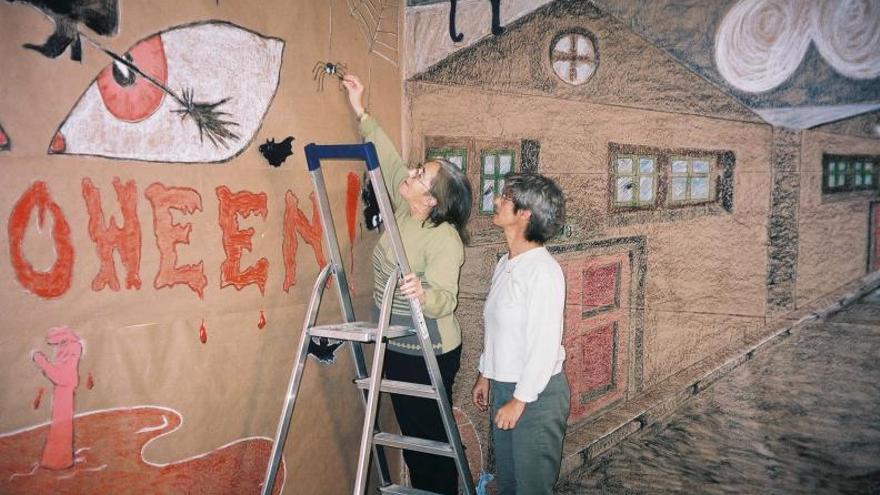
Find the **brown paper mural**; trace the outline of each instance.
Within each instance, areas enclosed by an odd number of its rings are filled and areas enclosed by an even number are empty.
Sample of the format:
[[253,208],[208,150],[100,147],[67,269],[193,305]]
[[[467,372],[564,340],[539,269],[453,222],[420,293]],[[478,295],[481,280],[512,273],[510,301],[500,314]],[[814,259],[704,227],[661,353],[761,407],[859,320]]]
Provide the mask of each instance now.
[[[508,2],[504,34],[483,33],[450,50],[447,32],[436,14],[449,12],[449,3],[429,0],[409,0],[407,53],[413,75],[407,79],[413,159],[441,157],[458,164],[481,191],[469,229],[473,240],[462,269],[459,314],[466,348],[454,400],[472,417],[481,417],[468,397],[482,342],[482,311],[492,267],[507,248],[489,218],[506,172],[536,171],[556,179],[567,196],[568,225],[548,248],[563,268],[567,284],[565,312],[565,372],[572,392],[566,455],[573,465],[602,449],[614,427],[635,428],[647,406],[681,392],[674,385],[722,363],[724,358],[767,335],[769,323],[810,306],[816,299],[860,280],[868,271],[868,253],[875,253],[875,222],[866,230],[877,186],[880,153],[873,114],[804,132],[782,127],[766,112],[792,106],[787,123],[803,129],[850,112],[865,113],[877,104],[876,57],[867,54],[877,18],[871,2],[796,2],[730,1],[721,6],[707,2],[541,1],[515,11],[516,1]],[[812,81],[801,72],[817,63],[803,48],[831,44],[817,49],[825,64]],[[488,441],[488,418],[474,421],[479,440]],[[819,231],[831,228],[842,238],[823,242]],[[728,75],[723,65],[736,66],[741,79]],[[848,23],[840,10],[844,8],[859,22]],[[702,40],[707,25],[716,38]]]
[[[767,2],[760,0],[671,1],[569,0],[450,2],[443,0],[269,0],[254,3],[105,0],[46,2],[0,1],[0,123],[0,223],[0,310],[3,316],[0,358],[0,493],[259,493],[314,276],[328,261],[315,195],[304,162],[303,145],[359,142],[356,124],[338,82],[341,74],[358,74],[365,81],[367,108],[413,162],[440,156],[460,166],[481,193],[474,204],[457,313],[463,329],[462,367],[453,392],[456,415],[474,475],[494,468],[487,418],[471,405],[468,394],[482,342],[482,310],[490,272],[505,246],[491,222],[493,203],[509,171],[539,172],[556,179],[568,197],[568,224],[549,247],[567,275],[565,370],[573,391],[567,464],[613,417],[639,418],[647,399],[677,393],[668,388],[768,334],[768,324],[796,317],[880,267],[878,100],[875,11],[872,2]],[[347,493],[352,489],[362,407],[345,346],[320,338],[310,343],[307,368],[275,493]],[[325,173],[356,313],[365,319],[372,301],[370,256],[381,220],[359,163],[327,165]],[[339,304],[329,297],[321,307],[320,323],[337,320]]]
[[[324,91],[316,93],[313,69],[317,60],[343,61],[369,85],[369,107],[393,136],[400,136],[399,26],[403,6],[382,3],[380,21],[367,16],[373,6],[347,0],[266,3],[256,7],[224,2],[182,3],[105,0],[84,2],[1,2],[0,15],[2,72],[0,162],[7,180],[0,190],[0,243],[7,254],[0,265],[3,329],[0,417],[0,493],[260,493],[311,282],[326,261],[322,227],[301,147],[308,143],[358,143],[354,117],[332,76],[324,80]],[[351,448],[359,440],[361,407],[344,350],[337,342],[313,341],[304,389],[310,391],[297,410],[274,493],[338,493],[350,490]],[[327,168],[327,180],[358,313],[369,308],[369,264],[364,261],[378,236],[363,227],[361,165],[344,163]],[[322,304],[321,319],[338,318],[336,301]],[[340,472],[338,477],[319,479],[310,473],[328,468]],[[14,147],[5,130],[15,130]]]

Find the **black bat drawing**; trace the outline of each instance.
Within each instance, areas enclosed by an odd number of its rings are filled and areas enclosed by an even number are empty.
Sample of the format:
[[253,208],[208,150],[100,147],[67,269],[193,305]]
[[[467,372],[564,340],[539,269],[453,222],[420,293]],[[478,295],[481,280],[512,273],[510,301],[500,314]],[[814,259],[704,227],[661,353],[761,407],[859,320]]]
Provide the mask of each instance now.
[[339,341],[332,343],[325,337],[319,337],[317,344],[314,338],[310,339],[308,350],[308,354],[310,354],[322,364],[332,364],[335,360],[335,351],[341,346],[343,342]]
[[259,146],[260,153],[264,156],[271,166],[278,167],[283,163],[288,156],[292,155],[292,142],[295,138],[289,136],[277,144],[273,138],[269,139],[263,144]]
[[104,36],[117,34],[118,24],[118,0],[6,0],[11,3],[16,2],[30,4],[43,12],[55,22],[55,30],[42,45],[28,43],[24,44],[24,48],[34,50],[49,58],[55,58],[62,54],[67,48],[71,46],[71,59],[75,61],[82,61],[82,47],[78,25],[81,23],[96,33]]

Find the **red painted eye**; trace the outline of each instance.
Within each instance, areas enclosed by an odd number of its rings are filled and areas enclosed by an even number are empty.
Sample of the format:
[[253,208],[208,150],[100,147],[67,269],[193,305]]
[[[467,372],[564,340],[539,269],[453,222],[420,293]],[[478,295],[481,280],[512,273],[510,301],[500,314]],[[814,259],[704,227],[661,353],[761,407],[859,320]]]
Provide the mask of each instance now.
[[[149,116],[159,107],[165,94],[163,90],[139,74],[115,61],[97,76],[97,84],[104,104],[110,113],[119,119],[128,122],[138,122]],[[138,69],[163,85],[167,85],[167,64],[163,44],[159,35],[155,35],[139,43],[131,49],[125,58],[133,63]]]

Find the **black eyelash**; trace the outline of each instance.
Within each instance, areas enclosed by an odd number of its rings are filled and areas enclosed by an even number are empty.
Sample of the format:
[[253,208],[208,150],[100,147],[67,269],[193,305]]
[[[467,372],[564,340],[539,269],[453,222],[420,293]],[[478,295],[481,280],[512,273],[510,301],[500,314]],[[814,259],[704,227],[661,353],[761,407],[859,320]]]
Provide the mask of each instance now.
[[178,100],[184,108],[171,110],[181,115],[181,119],[191,117],[198,127],[201,142],[206,135],[214,146],[227,146],[226,140],[238,140],[239,136],[228,128],[238,125],[235,121],[223,120],[223,116],[230,115],[217,109],[228,101],[228,97],[214,103],[198,102],[194,101],[194,90],[182,89],[182,101]]

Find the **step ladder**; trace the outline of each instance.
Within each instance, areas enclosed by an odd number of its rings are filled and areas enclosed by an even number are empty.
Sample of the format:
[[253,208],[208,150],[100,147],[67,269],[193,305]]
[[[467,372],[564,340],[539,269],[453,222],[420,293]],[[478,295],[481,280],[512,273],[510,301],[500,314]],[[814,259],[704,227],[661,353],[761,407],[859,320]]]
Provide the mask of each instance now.
[[[305,147],[308,168],[318,201],[319,213],[330,258],[329,263],[321,270],[313,287],[295,360],[262,489],[262,495],[272,494],[307,356],[309,341],[314,336],[347,342],[352,353],[356,377],[353,381],[360,390],[365,410],[357,470],[353,494],[362,495],[366,488],[370,457],[376,465],[380,493],[408,495],[429,494],[429,492],[392,483],[383,448],[388,447],[408,450],[454,458],[464,495],[475,495],[475,489],[458,430],[441,376],[419,300],[408,300],[416,330],[389,324],[394,292],[399,278],[410,271],[374,145],[370,143],[355,145],[317,145],[313,143]],[[396,258],[397,266],[384,288],[379,323],[356,321],[332,217],[326,187],[320,165],[321,160],[361,160],[365,162],[368,175],[376,194],[386,231]],[[382,432],[377,429],[376,415],[380,392],[408,395],[436,400],[449,443]],[[387,340],[414,334],[418,335],[431,384],[427,385],[382,379],[384,356]],[[335,325],[315,325],[322,296],[331,274],[340,304],[343,322]],[[363,346],[366,342],[374,344],[371,370],[367,373]]]

